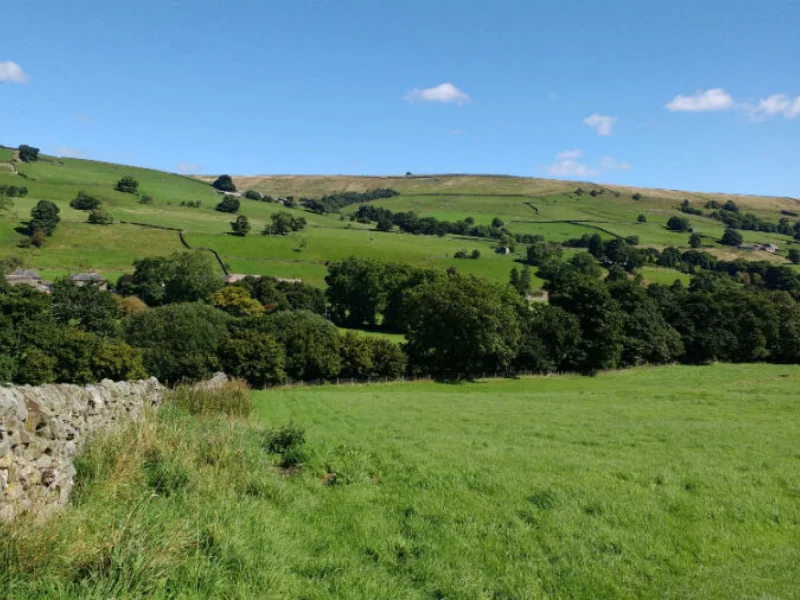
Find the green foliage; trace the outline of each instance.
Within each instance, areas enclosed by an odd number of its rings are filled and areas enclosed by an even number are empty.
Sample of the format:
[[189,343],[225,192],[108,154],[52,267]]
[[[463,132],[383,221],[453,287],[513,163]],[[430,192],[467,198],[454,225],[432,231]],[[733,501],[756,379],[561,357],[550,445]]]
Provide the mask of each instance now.
[[240,200],[236,197],[232,195],[225,195],[221,201],[217,204],[215,208],[217,211],[229,213],[235,213],[239,211],[240,207]]
[[259,301],[253,298],[245,287],[239,286],[227,286],[217,290],[211,294],[210,299],[211,303],[217,308],[235,317],[253,317],[258,316],[264,313],[264,307]]
[[61,220],[59,207],[54,203],[47,200],[40,200],[31,211],[31,218],[29,224],[29,229],[32,233],[40,229],[46,236],[52,236],[57,226]]
[[113,224],[113,218],[111,214],[107,211],[102,209],[95,209],[90,211],[87,222],[91,224],[108,225]]
[[220,367],[219,348],[227,336],[229,316],[213,307],[197,303],[183,303],[159,307],[136,313],[128,317],[125,324],[126,340],[132,345],[143,350],[145,366],[148,372],[167,383],[178,383],[183,380],[198,380],[210,377]]
[[580,347],[581,341],[580,319],[557,306],[536,304],[521,320],[522,339],[519,351],[514,363],[518,369],[544,373],[577,370],[583,362],[584,353]]
[[639,214],[637,218],[637,222],[640,223],[645,223],[647,222],[647,218],[645,214]]
[[702,236],[697,233],[692,233],[689,238],[689,245],[693,248],[699,248],[703,245]]
[[101,199],[91,195],[81,189],[74,199],[70,201],[70,207],[76,210],[93,210],[98,208],[101,204]]
[[424,284],[411,291],[409,305],[410,317],[406,348],[412,368],[421,369],[438,377],[449,379],[473,378],[485,373],[503,372],[508,369],[517,353],[521,336],[518,315],[522,310],[519,296],[507,287],[496,286],[474,277],[456,276]]
[[298,311],[282,311],[263,318],[254,324],[257,329],[270,334],[283,346],[286,355],[285,370],[288,376],[296,380],[334,379],[339,373],[341,368],[341,359],[339,353],[339,333],[334,325],[319,315],[303,310]]
[[119,179],[115,185],[115,189],[120,192],[134,194],[138,194],[139,183],[136,179],[131,176],[125,176]]
[[21,144],[18,149],[19,159],[23,162],[27,163],[34,162],[38,161],[39,157],[40,149],[25,144]]
[[[213,187],[218,190],[224,192],[236,192],[237,190],[234,184],[232,179],[229,175],[223,174],[218,177],[212,184]],[[236,212],[234,211],[226,211],[229,212]]]
[[119,305],[110,294],[100,288],[96,282],[87,282],[80,286],[75,284],[68,278],[58,278],[51,287],[51,310],[56,322],[62,325],[80,328],[85,331],[103,336],[115,337],[120,330],[119,325],[123,315]]
[[552,242],[542,241],[536,241],[528,246],[526,251],[527,261],[530,265],[538,266],[553,258],[557,258],[561,256],[563,251],[561,245]]
[[223,342],[220,348],[220,356],[223,370],[230,375],[243,379],[253,386],[258,387],[283,383],[287,377],[284,369],[286,360],[284,349],[272,335],[244,327],[238,326],[232,326],[230,334]]
[[800,264],[800,250],[796,248],[788,249],[787,256],[788,260],[794,264]]
[[247,190],[244,194],[245,198],[258,201],[262,201],[263,197],[262,196],[258,191],[254,190]]
[[92,368],[94,381],[109,379],[115,381],[136,380],[146,378],[147,372],[144,367],[142,351],[123,342],[116,341],[102,340],[94,350],[92,357]]
[[731,246],[738,246],[743,244],[744,239],[741,233],[736,230],[731,228],[727,228],[724,233],[720,241],[721,244]]
[[175,406],[191,414],[200,416],[223,415],[238,417],[246,417],[251,414],[253,406],[250,389],[243,381],[233,380],[220,387],[209,389],[201,385],[181,385],[166,393],[163,401],[165,405]]
[[306,453],[305,446],[306,442],[304,429],[290,422],[279,428],[272,429],[267,432],[264,437],[264,444],[265,448],[268,452],[279,456],[279,465],[283,468],[291,468],[301,466],[306,459]]
[[244,288],[270,312],[278,310],[307,310],[320,314],[324,314],[326,310],[325,293],[320,289],[302,282],[280,281],[273,277],[266,276],[257,278],[249,276],[235,285]]
[[216,272],[215,264],[209,253],[201,251],[175,253],[168,257],[149,257],[134,262],[134,272],[130,279],[120,280],[117,287],[121,294],[136,295],[152,307],[164,304],[184,302],[194,302],[208,299],[212,293],[223,286],[223,282]]
[[673,216],[668,219],[666,226],[668,230],[678,232],[687,232],[691,229],[691,225],[690,221],[686,218],[677,216]]
[[271,215],[271,224],[267,225],[262,233],[265,235],[285,235],[292,232],[303,230],[307,223],[305,218],[301,217],[295,217],[290,213],[286,211],[279,211]]
[[239,215],[235,220],[231,222],[231,228],[234,235],[242,237],[246,236],[250,232],[251,226],[247,217],[243,215]]
[[147,194],[140,196],[139,202],[140,204],[145,205],[154,205],[155,203],[155,198],[151,195],[145,195]]

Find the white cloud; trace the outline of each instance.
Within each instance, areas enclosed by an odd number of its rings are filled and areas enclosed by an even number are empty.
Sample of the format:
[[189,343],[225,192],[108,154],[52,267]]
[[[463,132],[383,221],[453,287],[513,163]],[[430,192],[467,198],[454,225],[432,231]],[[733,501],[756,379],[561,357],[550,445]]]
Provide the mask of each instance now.
[[451,136],[461,136],[466,134],[465,130],[458,128],[450,131],[449,134]]
[[734,102],[733,97],[721,88],[715,88],[704,91],[700,89],[691,96],[678,95],[671,101],[665,105],[668,110],[678,112],[700,112],[725,110],[733,106]]
[[29,77],[17,63],[10,61],[0,61],[0,82],[10,82],[24,84],[28,82]]
[[178,166],[178,172],[181,174],[197,174],[200,170],[200,166],[194,163],[180,163]]
[[793,99],[788,95],[784,93],[778,93],[769,96],[760,100],[757,105],[743,103],[741,106],[750,117],[756,120],[762,120],[782,114],[785,118],[791,119],[800,114],[800,95]]
[[84,152],[80,150],[67,146],[60,146],[55,149],[55,154],[59,156],[65,157],[78,158],[85,156]]
[[582,152],[577,149],[560,152],[556,154],[554,163],[547,168],[547,172],[551,175],[565,177],[587,177],[599,175],[605,171],[618,170],[626,170],[631,168],[630,163],[607,156],[602,158],[598,166],[595,167],[587,165],[579,160],[582,156]]
[[598,136],[609,136],[612,132],[612,128],[617,119],[614,117],[595,113],[584,119],[583,123],[594,129]]
[[415,88],[410,91],[404,96],[404,100],[411,103],[420,102],[454,103],[460,106],[470,101],[470,96],[459,89],[451,83],[447,82],[430,88],[422,89]]

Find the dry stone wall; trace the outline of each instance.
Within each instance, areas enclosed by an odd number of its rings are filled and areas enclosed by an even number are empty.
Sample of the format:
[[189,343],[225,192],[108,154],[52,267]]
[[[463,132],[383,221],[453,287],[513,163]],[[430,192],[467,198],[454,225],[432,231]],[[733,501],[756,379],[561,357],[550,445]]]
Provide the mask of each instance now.
[[21,513],[30,511],[43,516],[67,502],[74,483],[75,472],[74,457],[90,434],[99,430],[107,430],[140,417],[148,407],[157,407],[163,396],[164,389],[155,378],[134,382],[116,382],[105,380],[98,384],[83,386],[61,384],[40,386],[0,387],[0,520],[11,520]]

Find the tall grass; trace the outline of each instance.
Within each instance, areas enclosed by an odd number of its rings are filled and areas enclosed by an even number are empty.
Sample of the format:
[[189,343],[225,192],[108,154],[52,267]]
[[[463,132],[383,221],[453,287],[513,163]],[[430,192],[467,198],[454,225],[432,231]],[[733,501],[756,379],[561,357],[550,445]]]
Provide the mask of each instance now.
[[253,409],[252,399],[249,387],[246,382],[237,379],[230,381],[220,388],[209,389],[196,385],[183,385],[171,390],[165,394],[164,402],[178,407],[193,415],[204,416],[219,414],[240,417],[248,417]]

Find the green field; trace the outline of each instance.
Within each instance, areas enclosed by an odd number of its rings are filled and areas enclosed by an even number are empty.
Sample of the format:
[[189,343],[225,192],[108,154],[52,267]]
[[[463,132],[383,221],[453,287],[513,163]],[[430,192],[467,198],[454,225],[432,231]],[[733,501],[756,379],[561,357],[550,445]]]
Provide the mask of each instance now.
[[[15,255],[48,278],[77,271],[96,270],[111,278],[132,270],[132,261],[147,255],[166,254],[182,248],[177,233],[123,224],[124,222],[182,229],[191,244],[218,250],[232,272],[302,279],[316,285],[324,285],[325,263],[351,256],[406,262],[421,266],[450,267],[505,283],[511,270],[525,253],[524,245],[512,257],[493,254],[494,242],[472,238],[421,236],[375,232],[372,226],[352,223],[346,218],[356,207],[348,207],[339,215],[316,215],[298,208],[291,211],[310,223],[304,232],[280,238],[258,235],[280,205],[243,199],[240,213],[249,217],[253,233],[245,239],[229,236],[231,215],[213,210],[221,196],[203,180],[147,169],[76,159],[44,157],[37,163],[16,163],[20,175],[14,175],[10,150],[0,157],[0,184],[28,186],[28,198],[14,199],[13,206],[0,215],[0,257]],[[479,176],[387,178],[275,176],[234,178],[241,189],[255,189],[275,195],[315,196],[342,190],[393,186],[401,195],[373,203],[397,211],[413,210],[421,215],[456,221],[471,216],[481,225],[499,216],[513,233],[541,235],[554,242],[599,232],[602,237],[637,235],[643,245],[688,247],[688,235],[669,232],[663,226],[683,196],[701,206],[709,198],[724,200],[726,196],[642,189],[642,200],[632,200],[632,189],[582,184],[585,194],[574,193],[580,184],[562,181]],[[34,204],[44,198],[55,202],[61,207],[62,224],[42,250],[17,248],[23,236],[14,230],[24,225]],[[86,215],[67,206],[80,189],[100,197],[116,222],[106,227],[85,225]],[[778,220],[780,209],[795,207],[796,201],[776,198],[736,197],[738,203],[766,218]],[[693,216],[692,222],[712,251],[728,255],[732,252],[717,245],[724,228],[717,221]],[[155,205],[142,205],[136,196],[115,191],[113,183],[126,174],[139,180],[141,193],[154,196]],[[781,235],[744,232],[745,241],[774,242],[784,249],[795,242]],[[455,251],[480,249],[480,260],[453,260]],[[651,269],[648,281],[673,281],[680,274],[667,270],[659,274]],[[733,255],[749,258],[773,258],[765,253],[740,252]],[[201,201],[199,209],[180,206],[181,202]],[[637,224],[637,215],[646,214],[648,223]],[[591,189],[603,192],[593,197],[587,192]]]
[[[595,379],[574,376],[490,381],[456,385],[424,383],[284,389],[255,393],[257,418],[248,426],[227,418],[198,419],[164,408],[157,423],[148,422],[94,445],[79,467],[79,493],[70,507],[43,525],[20,521],[0,532],[0,585],[8,598],[91,598],[462,599],[791,599],[800,597],[800,408],[800,367],[758,364],[647,368],[599,374]],[[282,425],[291,420],[306,430],[308,454],[302,471],[279,471],[264,450],[261,428]]]

